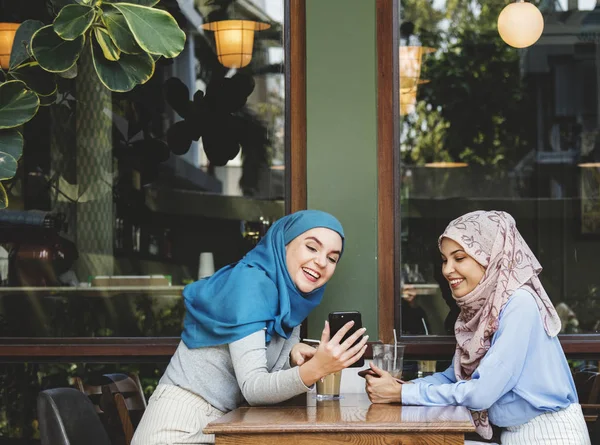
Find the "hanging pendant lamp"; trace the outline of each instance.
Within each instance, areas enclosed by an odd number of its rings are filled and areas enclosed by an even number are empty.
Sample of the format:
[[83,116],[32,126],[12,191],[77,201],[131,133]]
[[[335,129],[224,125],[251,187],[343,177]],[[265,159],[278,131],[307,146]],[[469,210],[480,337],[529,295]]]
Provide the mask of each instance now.
[[524,48],[533,45],[540,37],[544,28],[544,19],[539,9],[531,3],[523,0],[519,0],[506,6],[501,12],[498,18],[498,31],[503,41],[509,45],[516,48]]
[[241,68],[246,66],[250,63],[252,56],[254,37],[254,32],[270,28],[270,24],[248,20],[223,20],[203,24],[201,28],[215,32],[216,49],[219,62],[224,66],[230,68]]

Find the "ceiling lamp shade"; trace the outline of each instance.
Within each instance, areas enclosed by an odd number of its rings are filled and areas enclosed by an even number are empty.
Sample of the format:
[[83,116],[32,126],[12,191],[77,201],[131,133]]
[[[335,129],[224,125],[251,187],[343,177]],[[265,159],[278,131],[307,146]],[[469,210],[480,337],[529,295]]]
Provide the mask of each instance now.
[[413,90],[408,90],[404,91],[401,87],[400,92],[400,116],[406,115],[415,111],[416,105],[416,97],[417,91],[415,87]]
[[420,78],[423,56],[434,51],[434,48],[419,46],[400,46],[399,51],[400,93],[400,115],[405,115],[414,111],[416,105],[417,85],[429,82]]
[[270,28],[271,24],[247,20],[224,20],[202,24],[203,29],[215,32],[216,49],[219,62],[224,66],[230,68],[241,68],[246,66],[250,63],[252,56],[254,37],[254,32]]
[[544,19],[539,9],[531,3],[520,0],[506,6],[501,12],[498,18],[498,31],[503,41],[509,45],[516,48],[524,48],[533,45],[540,37],[544,28]]
[[9,66],[11,52],[15,36],[17,30],[21,23],[0,23],[0,67],[4,70],[8,70]]

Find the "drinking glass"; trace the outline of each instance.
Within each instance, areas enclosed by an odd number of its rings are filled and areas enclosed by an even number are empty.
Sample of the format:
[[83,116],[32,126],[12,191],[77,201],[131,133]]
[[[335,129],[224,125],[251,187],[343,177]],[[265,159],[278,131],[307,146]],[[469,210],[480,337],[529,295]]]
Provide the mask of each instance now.
[[340,393],[341,375],[342,371],[340,371],[330,374],[317,381],[316,385],[317,399],[320,400],[331,400],[340,398]]
[[373,352],[373,363],[381,369],[390,373],[395,379],[401,379],[402,375],[403,365],[404,345],[384,344],[375,344],[372,346]]

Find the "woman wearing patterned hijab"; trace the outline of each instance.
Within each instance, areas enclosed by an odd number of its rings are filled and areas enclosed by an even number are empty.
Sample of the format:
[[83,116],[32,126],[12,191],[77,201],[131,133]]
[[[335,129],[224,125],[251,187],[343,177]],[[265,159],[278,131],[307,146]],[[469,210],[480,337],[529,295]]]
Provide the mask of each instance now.
[[299,342],[299,325],[321,301],[326,284],[330,279],[343,252],[345,234],[339,221],[327,213],[314,210],[305,210],[286,216],[276,221],[256,247],[237,263],[224,267],[210,277],[188,285],[183,292],[187,312],[181,342],[151,398],[131,445],[186,444],[214,443],[214,435],[202,434],[206,424],[245,403],[252,405],[277,403],[307,391],[320,378],[349,366],[362,357],[366,348],[367,335],[355,346],[351,346],[365,331],[361,329],[340,344],[340,340],[352,325],[348,323],[331,338],[327,322],[323,330],[319,347],[315,349]]
[[511,215],[500,211],[475,211],[462,216],[451,222],[438,240],[442,261],[442,272],[461,311],[454,328],[457,344],[452,364],[446,371],[401,385],[395,382],[384,372],[375,367],[374,371],[384,378],[368,377],[367,390],[373,402],[401,401],[404,405],[426,405],[430,406],[461,405],[470,408],[478,434],[488,440],[493,436],[490,422],[502,428],[501,445],[540,444],[590,445],[590,441],[570,370],[557,336],[560,330],[560,320],[538,277],[541,266],[519,232]]

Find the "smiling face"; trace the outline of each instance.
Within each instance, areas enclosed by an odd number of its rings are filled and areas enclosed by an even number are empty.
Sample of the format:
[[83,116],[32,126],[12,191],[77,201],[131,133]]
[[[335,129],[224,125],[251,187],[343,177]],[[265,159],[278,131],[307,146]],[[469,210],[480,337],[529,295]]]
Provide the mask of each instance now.
[[455,298],[461,298],[468,294],[479,284],[485,273],[485,268],[466,253],[462,247],[454,241],[448,238],[443,238],[441,244],[440,248],[442,260],[442,272],[444,276],[448,281],[452,292]]
[[286,245],[286,263],[289,274],[296,287],[303,293],[308,293],[322,286],[328,282],[334,272],[342,250],[342,239],[338,233],[330,229],[319,227],[304,232]]

